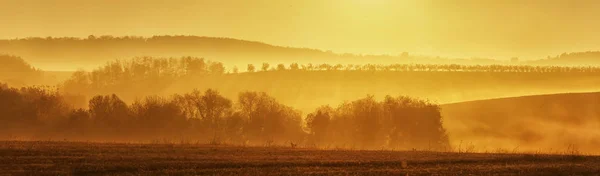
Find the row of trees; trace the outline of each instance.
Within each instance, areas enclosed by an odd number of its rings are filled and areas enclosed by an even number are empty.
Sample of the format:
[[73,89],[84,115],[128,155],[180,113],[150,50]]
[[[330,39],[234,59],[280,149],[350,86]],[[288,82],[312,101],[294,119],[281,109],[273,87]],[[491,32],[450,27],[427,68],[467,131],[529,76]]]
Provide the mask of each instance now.
[[245,143],[260,144],[268,142],[302,141],[304,136],[301,121],[301,112],[279,103],[273,98],[264,93],[254,92],[244,92],[239,94],[237,104],[222,96],[216,91],[210,89],[204,92],[196,91],[180,95],[176,94],[168,98],[156,96],[149,96],[128,104],[115,95],[95,96],[89,100],[87,109],[77,109],[71,108],[58,91],[47,87],[29,87],[18,89],[3,85],[0,90],[0,129],[5,137],[15,136],[39,138],[65,138],[69,139],[90,140],[145,141],[155,139],[190,139],[211,142]]
[[[326,89],[346,84],[367,84],[380,79],[387,79],[407,83],[417,80],[436,80],[434,82],[445,82],[449,80],[464,79],[460,74],[473,74],[472,79],[480,79],[479,81],[492,81],[505,78],[504,76],[519,76],[519,74],[503,74],[507,73],[563,73],[561,74],[528,74],[528,78],[518,78],[524,83],[529,83],[530,78],[541,79],[556,78],[556,76],[575,77],[579,78],[583,74],[591,77],[600,72],[600,67],[543,67],[510,65],[489,65],[485,66],[475,65],[403,65],[399,64],[391,65],[330,65],[326,64],[316,65],[309,64],[303,65],[295,63],[288,65],[279,64],[274,67],[267,63],[257,66],[251,64],[246,68],[250,72],[256,72],[261,71],[274,73],[278,70],[287,74],[234,74],[240,71],[234,67],[233,74],[227,74],[226,69],[221,62],[213,62],[198,58],[190,57],[172,58],[139,57],[128,60],[116,60],[90,72],[84,71],[75,72],[72,76],[62,84],[61,89],[64,93],[72,95],[83,95],[78,98],[69,98],[70,102],[81,107],[87,106],[86,99],[95,95],[116,94],[122,99],[128,102],[149,95],[167,95],[189,91],[195,88],[219,88],[225,95],[232,96],[241,91],[250,90],[267,91],[281,100],[286,101],[293,96],[286,93],[279,93],[273,88],[284,89],[302,84],[312,88]],[[381,73],[443,73],[441,74],[427,74],[429,77],[409,78],[405,76],[388,74],[384,77],[372,77],[371,71]],[[391,90],[394,84],[386,84],[384,85],[369,85],[353,87],[348,89],[356,89],[362,87],[366,89],[377,89],[382,87]],[[476,77],[479,72],[493,73],[494,80],[487,77]],[[317,91],[307,92],[312,89],[307,89],[298,92],[306,92],[313,95],[324,93],[323,91]],[[459,75],[447,76],[446,72],[460,73]],[[405,93],[417,96],[413,92],[405,92]],[[359,94],[363,95],[371,92],[366,91]],[[352,78],[346,76],[353,74]],[[313,78],[317,75],[321,78]]]
[[314,112],[307,115],[306,121],[311,141],[319,145],[347,145],[347,144],[369,148],[386,147],[393,148],[425,148],[441,150],[448,147],[448,137],[442,125],[442,119],[439,106],[428,102],[403,96],[397,97],[386,96],[384,100],[379,102],[375,100],[373,96],[369,96],[355,101],[343,103],[335,109],[329,106],[323,106],[319,108]]
[[[90,72],[82,71],[78,71],[73,74],[71,78],[64,83],[65,92],[83,93],[87,95],[92,94],[103,94],[116,93],[120,95],[126,94],[130,94],[133,92],[121,92],[123,87],[130,88],[137,91],[133,93],[145,92],[154,93],[160,92],[173,83],[181,78],[204,78],[211,75],[221,75],[226,73],[226,69],[222,63],[207,61],[202,58],[187,57],[175,58],[166,58],[139,57],[128,60],[118,60],[110,62],[101,67]],[[287,70],[296,71],[336,71],[340,70],[351,71],[384,71],[407,72],[499,72],[522,73],[600,73],[600,67],[568,67],[546,66],[512,65],[460,65],[454,64],[444,65],[422,64],[405,64],[379,65],[371,64],[361,65],[347,64],[349,65],[311,64],[301,65],[294,62],[288,66],[281,64],[273,66],[268,63],[263,63],[260,67],[250,64],[247,65],[247,72],[268,71],[283,71]],[[2,75],[14,75],[17,73],[36,73],[36,71],[23,61],[16,59],[11,59],[15,62],[22,61],[17,63],[15,67],[10,67],[0,72],[0,79]],[[238,73],[239,69],[235,67],[231,70],[234,73]],[[14,71],[14,69],[19,69],[25,71]]]
[[539,64],[546,65],[551,64],[556,65],[560,64],[561,65],[598,65],[598,58],[600,58],[600,51],[588,51],[584,52],[581,52],[563,53],[559,55],[553,56],[555,57],[549,56],[545,59],[540,60],[536,60],[527,62],[529,64]]
[[[18,39],[0,40],[0,50],[5,53],[22,56],[32,60],[46,62],[50,59],[64,61],[74,61],[79,63],[98,64],[113,58],[150,55],[177,56],[185,55],[224,59],[223,61],[239,63],[251,60],[297,62],[305,63],[318,61],[350,63],[363,63],[367,60],[379,63],[400,63],[437,64],[441,63],[448,64],[497,64],[518,63],[540,65],[593,65],[598,66],[599,51],[593,51],[566,53],[545,59],[524,61],[513,58],[511,62],[488,58],[453,58],[434,56],[420,56],[405,52],[392,55],[367,55],[346,53],[342,54],[314,49],[302,48],[295,48],[275,46],[259,42],[247,41],[228,38],[222,38],[191,36],[156,36],[150,37],[128,36],[112,36],[108,35],[98,36],[91,35],[86,38],[62,37],[33,37]],[[82,62],[81,58],[87,58]]]
[[[346,65],[338,64],[334,65],[328,64],[312,64],[300,65],[296,63],[293,63],[286,67],[284,64],[279,64],[274,67],[267,63],[263,63],[261,66],[260,71],[278,71],[291,70],[314,71],[337,71],[344,70],[349,71],[353,70],[358,71],[396,71],[407,72],[418,71],[427,72],[425,71],[434,72],[504,72],[527,73],[562,73],[567,72],[590,73],[600,73],[600,67],[584,66],[543,66],[521,65],[470,65],[448,64],[393,64],[389,65],[373,64],[366,64],[362,65],[358,64],[350,64]],[[253,72],[258,71],[255,65],[249,64],[247,66],[247,72]]]
[[177,94],[169,97],[149,96],[128,104],[115,95],[107,95],[95,96],[89,100],[87,109],[73,109],[64,99],[58,90],[47,87],[27,87],[18,89],[2,85],[0,89],[0,138],[18,137],[36,139],[56,139],[120,141],[146,141],[159,139],[190,140],[212,143],[251,144],[257,145],[286,144],[306,144],[321,146],[330,145],[351,147],[372,148],[388,147],[401,148],[418,147],[425,148],[426,140],[429,147],[439,147],[447,144],[447,137],[442,127],[439,109],[436,105],[405,97],[387,97],[384,102],[377,102],[371,97],[344,104],[336,109],[324,107],[309,115],[303,121],[301,112],[291,107],[282,104],[263,92],[241,92],[235,102],[210,89],[202,92],[196,90],[185,94]]
[[[66,37],[31,37],[18,39],[0,40],[0,49],[5,49],[5,52],[25,56],[36,56],[29,51],[40,54],[46,58],[61,55],[71,58],[76,57],[83,57],[96,59],[102,59],[113,58],[108,56],[122,57],[150,55],[164,55],[177,56],[186,53],[186,55],[207,57],[211,56],[236,56],[241,53],[245,55],[263,56],[267,57],[270,55],[286,55],[292,57],[300,55],[313,57],[336,56],[334,54],[315,49],[301,48],[295,48],[275,46],[259,42],[227,38],[214,37],[186,36],[181,35],[171,36],[167,35],[163,36],[142,37],[138,36],[114,36],[106,35],[98,36],[90,35],[86,38]],[[69,49],[70,53],[58,53]]]
[[196,76],[219,75],[225,73],[225,68],[222,63],[207,61],[202,58],[187,57],[175,58],[164,58],[139,57],[128,60],[117,60],[109,63],[90,72],[82,71],[75,72],[69,80],[65,81],[63,86],[65,92],[82,94],[86,95],[105,94],[115,93],[121,95],[138,95],[141,93],[146,95],[153,94],[160,92],[176,81],[183,77]]

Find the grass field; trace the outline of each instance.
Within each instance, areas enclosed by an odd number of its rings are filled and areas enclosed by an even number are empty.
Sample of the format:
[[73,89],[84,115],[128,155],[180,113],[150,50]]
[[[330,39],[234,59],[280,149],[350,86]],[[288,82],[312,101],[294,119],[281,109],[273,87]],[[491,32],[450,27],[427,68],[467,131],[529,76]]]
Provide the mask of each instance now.
[[132,144],[110,143],[66,142],[38,141],[34,142],[4,141],[0,143],[0,175],[471,175],[598,175],[600,171],[600,156],[565,155],[520,154],[448,153],[412,151],[370,151],[348,150],[325,150],[279,147],[245,147],[181,144]]
[[481,100],[441,105],[441,111],[444,118],[444,126],[447,130],[454,145],[458,145],[460,141],[471,144],[481,151],[498,148],[516,148],[520,151],[535,151],[566,150],[569,146],[574,147],[582,153],[593,154],[600,154],[600,131],[597,131],[600,127],[600,93],[596,92],[589,93],[573,93],[540,95]]

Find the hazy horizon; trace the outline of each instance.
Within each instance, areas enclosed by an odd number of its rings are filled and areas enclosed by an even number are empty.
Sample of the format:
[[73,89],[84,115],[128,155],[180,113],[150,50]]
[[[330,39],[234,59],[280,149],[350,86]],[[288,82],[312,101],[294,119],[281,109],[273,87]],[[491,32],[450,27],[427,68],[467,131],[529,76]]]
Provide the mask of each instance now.
[[7,155],[0,160],[0,173],[23,175],[397,175],[592,175],[600,170],[600,36],[595,34],[600,30],[600,1],[584,0],[228,0],[0,0],[0,153]]
[[0,54],[20,57],[33,66],[46,71],[68,71],[85,70],[90,71],[112,61],[146,56],[163,57],[181,57],[186,56],[199,57],[224,63],[227,70],[231,71],[235,68],[239,69],[249,64],[258,64],[267,63],[288,65],[294,63],[303,65],[308,64],[320,64],[325,63],[334,65],[339,64],[375,64],[379,65],[402,64],[410,64],[443,65],[448,64],[471,65],[505,65],[572,66],[599,66],[596,58],[600,57],[600,51],[594,50],[571,52],[565,52],[541,58],[532,59],[513,57],[509,59],[477,57],[470,57],[456,58],[439,55],[422,55],[409,52],[394,55],[382,54],[343,53],[306,47],[294,47],[274,45],[260,41],[255,41],[224,37],[195,36],[191,35],[155,35],[150,37],[136,36],[90,35],[85,37],[31,37],[11,39],[0,39]]
[[171,35],[190,35],[233,38],[261,42],[279,46],[302,47],[333,51],[337,53],[384,54],[396,55],[405,52],[421,55],[468,58],[481,57],[505,60],[515,57],[526,59],[538,59],[566,52],[600,50],[599,37],[592,35],[600,26],[592,22],[600,13],[596,10],[600,3],[582,0],[565,2],[557,1],[489,1],[476,3],[470,0],[459,0],[440,2],[407,0],[403,1],[381,0],[368,0],[286,1],[256,0],[250,1],[179,1],[175,3],[163,3],[159,1],[73,1],[69,0],[47,1],[27,0],[23,1],[5,0],[0,8],[0,20],[3,26],[0,38],[8,39],[51,36],[56,37],[69,36],[85,38],[89,35],[138,36]]

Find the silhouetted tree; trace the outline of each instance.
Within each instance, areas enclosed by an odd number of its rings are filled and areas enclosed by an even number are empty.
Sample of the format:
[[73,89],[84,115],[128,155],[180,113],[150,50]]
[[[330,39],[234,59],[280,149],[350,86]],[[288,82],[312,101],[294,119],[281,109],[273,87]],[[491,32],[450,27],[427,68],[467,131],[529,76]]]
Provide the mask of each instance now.
[[130,110],[136,124],[131,126],[138,130],[137,133],[146,134],[154,134],[154,138],[173,138],[181,136],[178,132],[186,128],[186,120],[187,120],[182,111],[173,100],[169,100],[158,96],[152,96],[142,99],[144,100],[134,102],[130,107]]
[[300,69],[298,64],[297,63],[293,63],[291,64],[290,65],[290,70],[299,70]]
[[442,118],[440,114],[438,106],[424,101],[401,96],[396,98],[387,96],[383,102],[377,102],[372,95],[366,98],[341,104],[338,108],[334,110],[329,107],[320,107],[314,112],[307,115],[306,119],[307,127],[313,140],[318,144],[354,145],[370,149],[385,147],[406,149],[417,148],[424,149],[441,150],[448,146],[448,138],[442,124]]
[[286,140],[299,140],[302,136],[301,119],[300,114],[298,111],[284,105],[280,104],[273,98],[264,93],[252,92],[244,92],[239,95],[238,100],[240,111],[240,115],[248,121],[244,129],[245,134],[247,134],[250,140],[256,143],[267,142],[282,142]]
[[72,137],[81,139],[85,139],[86,135],[88,138],[90,134],[93,133],[92,128],[93,128],[93,124],[92,120],[88,111],[83,109],[77,109],[71,111],[68,117],[68,121],[61,127],[59,127],[68,132],[65,134],[69,137]]
[[248,64],[247,69],[248,72],[254,72],[255,70],[255,66],[251,64]]
[[222,63],[218,62],[213,62],[215,63],[210,63],[209,68],[210,73],[215,74],[223,74],[225,72],[225,68]]
[[285,65],[283,64],[278,64],[277,67],[276,71],[277,70],[278,71],[282,71],[286,70]]
[[268,70],[270,66],[268,63],[263,63],[261,68],[263,72],[264,71],[268,71]]
[[127,104],[114,94],[111,95],[101,96],[96,96],[92,98],[89,102],[89,107],[90,115],[92,119],[100,128],[109,129],[108,132],[113,133],[109,135],[120,134],[128,131],[127,127],[131,124],[131,113]]
[[69,111],[68,105],[63,101],[63,97],[55,90],[51,89],[48,87],[24,87],[20,89],[10,88],[4,84],[0,84],[0,130],[4,131],[0,132],[0,136],[17,134],[34,135],[42,135],[45,129],[58,127],[60,123],[66,122]]
[[334,113],[332,108],[328,106],[324,106],[319,108],[313,113],[308,114],[306,118],[306,125],[310,132],[311,137],[313,137],[314,142],[321,144],[322,143],[329,137],[328,131],[329,125],[331,122],[332,117]]

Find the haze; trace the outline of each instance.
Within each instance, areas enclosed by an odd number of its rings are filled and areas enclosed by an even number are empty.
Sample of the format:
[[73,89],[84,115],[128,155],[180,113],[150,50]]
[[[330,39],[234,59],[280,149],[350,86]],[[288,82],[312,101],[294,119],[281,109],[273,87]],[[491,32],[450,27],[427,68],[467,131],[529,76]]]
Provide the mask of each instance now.
[[455,57],[488,57],[507,60],[512,57],[520,57],[524,59],[538,59],[564,52],[598,50],[600,37],[593,35],[600,27],[595,21],[599,15],[600,2],[583,0],[567,1],[549,1],[535,0],[527,1],[505,0],[476,1],[470,0],[437,1],[397,0],[253,0],[242,1],[222,0],[183,0],[176,3],[156,0],[89,0],[85,1],[73,0],[1,0],[0,5],[0,38],[9,39],[30,37],[63,36],[86,37],[90,35],[113,35],[118,36],[189,35],[227,37],[264,42],[277,45],[316,48],[340,53],[387,54],[397,55],[405,51],[416,54]]
[[600,171],[600,48],[599,1],[517,0],[127,0],[0,0],[0,152],[0,172],[12,175],[357,175],[516,175],[592,175]]

